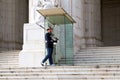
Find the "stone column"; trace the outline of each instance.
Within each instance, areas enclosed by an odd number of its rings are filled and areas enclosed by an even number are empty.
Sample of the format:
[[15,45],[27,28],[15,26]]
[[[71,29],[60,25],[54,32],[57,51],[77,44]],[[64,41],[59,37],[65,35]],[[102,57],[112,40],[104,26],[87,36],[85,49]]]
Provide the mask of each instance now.
[[[45,53],[45,44],[44,40],[45,42],[44,37],[44,29],[43,29],[38,25],[36,24],[39,19],[40,14],[37,12],[38,1],[41,1],[39,0],[29,0],[29,23],[25,23],[23,27],[24,27],[23,43],[23,47],[22,50],[19,55],[19,66],[24,67],[37,67],[42,65],[40,63],[44,57]],[[43,25],[43,22],[41,21],[40,25],[44,26]]]
[[82,47],[85,47],[86,41],[84,37],[85,35],[85,34],[84,30],[85,32],[84,27],[85,27],[84,22],[84,0],[74,0],[76,1],[72,1],[72,15],[75,20],[76,20],[76,24],[74,26],[74,51],[75,53],[79,51]]
[[84,37],[86,41],[86,42],[85,46],[88,47],[101,46],[101,1],[99,0],[84,0],[84,9],[85,7],[84,12],[84,29],[85,33]]
[[27,22],[27,1],[25,0],[21,1],[17,0],[0,0],[0,46],[1,50],[12,50],[21,49],[22,43],[23,27],[22,29],[23,23]]

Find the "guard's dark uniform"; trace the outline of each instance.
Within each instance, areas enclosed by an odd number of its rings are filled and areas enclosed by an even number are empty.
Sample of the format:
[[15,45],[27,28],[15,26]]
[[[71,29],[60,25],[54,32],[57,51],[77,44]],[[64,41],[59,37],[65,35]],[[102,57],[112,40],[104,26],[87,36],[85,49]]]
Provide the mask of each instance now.
[[42,62],[43,64],[48,58],[49,60],[50,65],[54,64],[53,63],[52,55],[53,51],[53,46],[54,40],[52,38],[52,34],[48,32],[48,33],[45,34],[46,46],[47,51],[47,55],[45,57]]
[[52,34],[50,33],[46,33],[45,37],[46,43],[46,48],[53,48],[54,39],[53,41],[52,37]]

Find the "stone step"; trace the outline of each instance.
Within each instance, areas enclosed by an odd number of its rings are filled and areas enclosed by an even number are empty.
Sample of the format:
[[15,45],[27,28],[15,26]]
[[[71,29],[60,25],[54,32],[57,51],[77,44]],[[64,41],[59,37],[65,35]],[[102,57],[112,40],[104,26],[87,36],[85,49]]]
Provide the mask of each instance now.
[[104,61],[102,62],[106,61],[110,62],[108,61],[114,61],[112,62],[117,61],[119,62],[120,61],[119,57],[118,59],[116,58],[117,59],[111,58],[98,58],[94,57],[96,58],[83,58],[79,59],[81,58],[77,59],[64,59],[60,60],[60,62],[67,61]]
[[88,71],[86,70],[85,72],[85,69],[83,73],[82,71],[76,72],[77,71],[70,72],[72,71],[62,72],[64,71],[59,72],[55,71],[57,72],[41,72],[37,73],[39,72],[35,73],[30,72],[22,73],[0,73],[0,76],[3,77],[17,77],[30,76],[38,76],[45,75],[50,76],[59,75],[63,75],[61,76],[66,75],[72,75],[70,74],[75,75],[87,75],[92,76],[97,75],[95,76],[102,75],[103,75],[103,73],[108,75],[109,77],[111,75],[112,77],[113,74],[117,76],[119,76],[120,74],[120,72],[114,71],[110,71],[108,70],[107,72],[103,71],[99,72],[101,71]]
[[120,49],[120,46],[110,46],[104,47],[105,46],[101,47],[89,47],[81,50],[92,49]]
[[78,60],[83,59],[100,59],[105,60],[103,59],[107,60],[105,59],[111,60],[109,59],[114,60],[120,60],[120,56],[76,56],[75,55],[74,60],[80,59]]
[[106,65],[107,67],[108,64],[111,65],[120,65],[119,63],[97,63],[95,62],[96,63],[90,62],[92,63],[88,62],[90,63],[80,62],[82,63],[78,62],[76,62],[75,61],[74,66],[93,66],[102,65]]
[[113,65],[107,64],[109,65],[99,65],[98,69],[97,67],[93,65],[94,66],[83,66],[85,67],[81,66],[46,66],[47,68],[46,69],[43,67],[13,67],[9,68],[11,67],[6,67],[0,68],[0,71],[3,71],[8,70],[6,71],[10,70],[9,71],[15,70],[16,72],[16,70],[20,71],[18,70],[27,71],[52,71],[50,70],[55,71],[60,70],[64,71],[77,70],[75,71],[80,70],[92,70],[90,69],[95,70],[102,70],[100,69],[105,70],[105,69],[112,70],[116,70],[120,69],[120,65]]
[[9,55],[5,54],[7,55],[1,55],[0,53],[0,58],[18,58],[19,56],[20,55],[15,55],[13,54],[14,55]]
[[[103,66],[98,68],[92,67],[86,66],[88,67],[74,66],[61,66],[47,67],[45,70],[43,67],[37,68],[23,68],[25,67],[21,68],[0,68],[0,80],[16,80],[14,79],[23,80],[39,80],[37,79],[42,80],[104,80],[102,79],[107,80],[112,80],[116,79],[114,80],[120,79],[119,74],[120,76],[120,71],[119,73],[120,67],[116,65],[115,67],[115,65],[111,67],[107,67]],[[8,71],[11,70],[10,72]],[[26,72],[23,71],[25,70]],[[17,71],[18,70],[20,71]],[[14,71],[16,72],[13,72]]]
[[120,65],[120,59],[111,59],[107,58],[109,59],[103,58],[104,59],[98,58],[85,58],[87,59],[82,58],[80,59],[73,59],[61,60],[61,62],[64,61],[70,61],[68,62],[72,61],[70,62],[74,61],[78,61],[81,62],[79,61],[84,62],[82,61],[87,62],[119,62]]
[[12,57],[14,58],[10,57],[6,57],[2,56],[4,57],[0,58],[0,60],[18,60],[20,58],[18,57]]
[[80,50],[77,54],[74,55],[74,59],[72,60],[75,62],[75,66],[76,64],[80,65],[84,65],[99,64],[120,64],[120,46],[116,46],[118,47],[94,47]]
[[[90,66],[95,65],[93,66],[100,65],[109,65],[107,64],[114,65],[120,65],[120,63],[116,62],[112,63],[114,62],[88,62],[80,61],[76,61],[73,65],[72,62],[70,66],[74,66],[72,65],[77,66]],[[62,65],[70,64],[70,62],[68,63],[63,62],[62,64],[62,61],[59,65],[61,66]]]
[[98,51],[103,52],[107,52],[111,51],[114,52],[112,51],[120,52],[120,49],[116,49],[112,48],[114,49],[83,49],[79,50],[82,52],[87,51],[93,51],[100,52]]
[[83,64],[97,64],[95,65],[100,64],[116,64],[114,65],[119,64],[120,66],[120,62],[114,61],[92,61],[88,60],[90,61],[75,61],[75,64],[80,64],[78,65]]
[[42,72],[23,72],[25,73],[20,72],[16,73],[18,72],[11,73],[14,71],[12,71],[8,73],[9,72],[6,72],[2,73],[4,72],[0,73],[0,76],[5,76],[3,77],[8,76],[6,77],[10,76],[11,77],[18,76],[16,77],[21,76],[33,76],[37,75],[35,76],[47,75],[51,75],[51,76],[59,74],[60,75],[71,75],[69,74],[75,75],[79,74],[80,75],[87,75],[91,76],[98,75],[103,75],[103,73],[109,75],[111,75],[112,77],[113,74],[117,76],[118,75],[120,75],[120,72],[119,72],[112,70],[113,71],[105,70],[106,71],[102,70],[101,71],[99,70],[94,70],[90,71],[86,70],[83,70],[79,71],[81,70],[77,71],[71,71],[67,72],[69,71],[63,72],[65,71],[60,71],[52,72],[52,69],[51,72],[46,72],[48,71]]
[[102,54],[107,53],[111,54],[114,53],[119,54],[120,52],[120,51],[96,51],[98,50],[94,51],[89,51],[85,50],[87,51],[81,51],[76,54],[83,54],[87,53],[85,54],[94,53],[102,53],[100,54],[104,53]]
[[0,54],[0,65],[1,69],[3,67],[18,67],[19,65],[18,66],[19,58],[19,52],[21,51],[17,50],[13,50],[15,51],[1,51]]
[[18,53],[20,52],[17,53],[0,53],[0,55],[7,55],[11,56],[11,55],[15,56],[20,55]]
[[0,58],[0,60],[18,60],[17,56],[16,58]]
[[120,52],[120,47],[118,48],[111,48],[107,47],[109,48],[102,47],[104,48],[94,47],[96,48],[93,48],[83,49],[78,52]]
[[[83,79],[87,78],[87,80],[90,79],[94,79],[92,80],[96,79],[100,79],[103,80],[104,78],[104,80],[108,79],[107,80],[111,79],[109,80],[113,80],[120,79],[120,78],[119,74],[118,76],[111,75],[113,76],[109,75],[91,75],[93,76],[87,75],[82,74],[84,75],[75,74],[77,75],[72,74],[74,75],[70,74],[72,75],[64,75],[66,74],[60,75],[61,74],[57,75],[48,75],[34,76],[16,76],[12,77],[14,76],[9,77],[11,76],[7,77],[0,77],[0,79],[5,79],[5,78],[9,80],[14,79],[23,79],[27,80],[36,78],[37,79],[44,79],[42,80],[47,79],[59,79],[57,80],[62,79],[62,80],[67,79],[74,80],[79,79]],[[103,78],[103,79],[102,79],[102,78]]]
[[11,66],[18,66],[18,62],[13,62],[15,63],[9,62],[10,63],[5,62],[7,63],[0,63],[0,67],[3,67],[1,66],[5,67],[10,65]]
[[13,59],[0,59],[0,61],[18,61],[20,59],[16,58],[11,58]]
[[115,55],[76,55],[75,54],[74,59],[79,59],[83,58],[81,59],[91,58],[91,59],[95,58],[99,58],[104,59],[104,58],[109,59],[120,59],[120,56],[118,55],[119,56]]
[[119,77],[118,79],[114,78],[116,79],[111,78],[113,79],[107,79],[101,78],[97,79],[99,78],[96,79],[92,78],[93,79],[89,79],[85,77],[86,78],[76,78],[72,79],[74,78],[69,79],[65,78],[67,79],[63,78],[57,78],[59,79],[54,78],[56,79],[50,78],[49,79],[42,77],[44,78],[25,78],[27,79],[23,78],[19,79],[21,78],[9,78],[11,79],[4,78],[0,79],[3,80],[104,80],[102,79],[107,80],[119,80]]
[[20,61],[0,61],[0,63],[1,65],[5,63],[8,64],[9,63],[11,64],[14,63],[12,64],[17,63]]

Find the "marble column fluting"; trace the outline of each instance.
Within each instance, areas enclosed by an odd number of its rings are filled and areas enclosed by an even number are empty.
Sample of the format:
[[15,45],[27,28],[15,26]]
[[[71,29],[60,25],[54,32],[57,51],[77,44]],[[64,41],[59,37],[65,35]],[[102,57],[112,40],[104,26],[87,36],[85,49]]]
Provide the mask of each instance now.
[[17,0],[3,0],[1,1],[0,2],[0,18],[1,16],[0,21],[0,49],[3,50],[10,50],[21,49],[22,45],[22,36],[21,36],[23,33],[23,23],[27,22],[27,1],[25,0],[21,1]]
[[85,26],[86,24],[85,28],[85,32],[86,34],[85,33],[86,39],[86,46],[88,47],[101,46],[101,13],[100,15],[101,11],[101,7],[100,9],[101,3],[100,5],[100,0],[85,0],[86,9],[85,12],[85,17],[84,15],[85,19],[85,23],[86,21]]
[[[2,46],[2,28],[1,26],[0,28],[0,50]],[[1,16],[2,13],[1,10],[2,12],[2,3],[0,1],[0,18],[2,18],[2,14]],[[0,25],[2,26],[2,20],[0,20]]]
[[84,37],[85,35],[85,31],[84,18],[84,13],[85,15],[84,10],[84,0],[75,0],[74,2],[73,0],[72,9],[73,7],[72,11],[72,15],[75,20],[76,20],[76,24],[74,26],[74,49],[75,53],[79,51],[81,48],[86,47],[85,43],[86,45],[85,41],[86,43],[86,41]]
[[64,0],[66,1],[61,0],[61,4],[60,7],[62,7],[75,19],[76,23],[76,25],[75,23],[73,28],[74,34],[73,33],[74,42],[74,51],[75,53],[79,50],[81,45],[85,44],[85,39],[83,39],[84,35],[84,31],[83,28],[84,30],[83,24],[84,24],[83,20],[84,16],[83,18],[84,13],[83,12],[84,8],[83,10],[84,6],[83,8],[84,4],[83,6],[84,0]]

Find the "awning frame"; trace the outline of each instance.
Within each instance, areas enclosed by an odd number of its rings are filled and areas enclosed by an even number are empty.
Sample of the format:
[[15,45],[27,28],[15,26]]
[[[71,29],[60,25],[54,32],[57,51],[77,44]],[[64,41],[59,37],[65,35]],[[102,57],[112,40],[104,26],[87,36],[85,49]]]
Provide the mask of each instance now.
[[72,24],[75,23],[76,23],[74,19],[62,8],[53,8],[49,9],[44,9],[36,10],[45,18],[51,16],[63,16],[67,18]]

